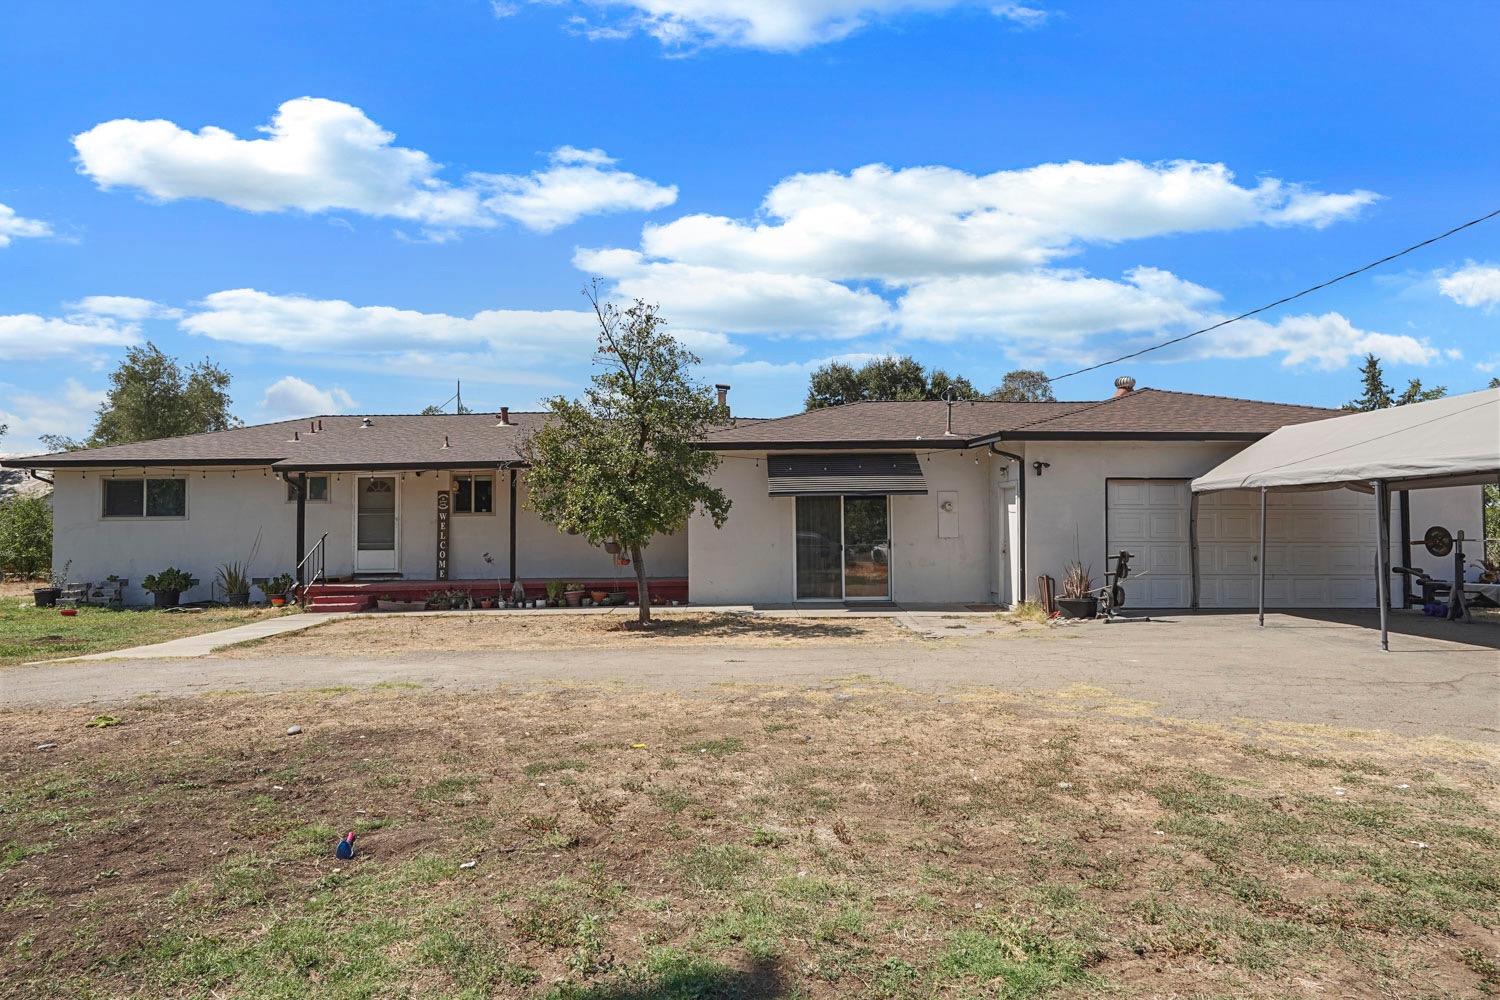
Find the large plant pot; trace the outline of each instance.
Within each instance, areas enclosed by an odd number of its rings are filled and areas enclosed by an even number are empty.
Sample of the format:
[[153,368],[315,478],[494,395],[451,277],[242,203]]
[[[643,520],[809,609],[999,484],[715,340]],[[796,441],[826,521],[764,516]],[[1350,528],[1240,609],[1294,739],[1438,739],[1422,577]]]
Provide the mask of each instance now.
[[39,608],[54,607],[61,594],[61,588],[36,588],[32,590],[35,606]]
[[233,607],[244,607],[249,605],[249,592],[245,593],[230,593],[226,594],[226,605]]
[[153,597],[154,607],[158,609],[173,608],[179,606],[180,595],[180,591],[163,591],[153,593]]
[[1084,598],[1057,598],[1056,603],[1064,617],[1078,619],[1091,619],[1097,616],[1098,606],[1097,598],[1091,596]]
[[564,596],[567,607],[580,607],[582,600],[585,595],[585,591],[579,590],[574,591],[565,591]]

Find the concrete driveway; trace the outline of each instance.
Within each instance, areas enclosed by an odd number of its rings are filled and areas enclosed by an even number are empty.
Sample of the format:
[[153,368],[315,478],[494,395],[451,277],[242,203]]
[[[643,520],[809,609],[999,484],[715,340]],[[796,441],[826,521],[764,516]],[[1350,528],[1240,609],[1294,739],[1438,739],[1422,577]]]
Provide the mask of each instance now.
[[1391,653],[1380,652],[1371,613],[1269,616],[1265,630],[1256,627],[1254,614],[1193,614],[1116,624],[1076,624],[1028,633],[854,647],[830,642],[775,648],[716,645],[518,652],[497,650],[377,658],[328,655],[269,659],[142,660],[38,665],[0,670],[0,705],[114,705],[142,695],[180,695],[229,690],[272,691],[407,681],[441,691],[563,683],[622,684],[682,692],[705,691],[743,683],[795,688],[821,686],[856,675],[924,691],[956,691],[981,685],[1015,693],[1052,692],[1078,685],[1102,688],[1119,697],[1150,703],[1160,715],[1223,723],[1239,718],[1319,724],[1500,743],[1500,623],[1454,624],[1395,614]]

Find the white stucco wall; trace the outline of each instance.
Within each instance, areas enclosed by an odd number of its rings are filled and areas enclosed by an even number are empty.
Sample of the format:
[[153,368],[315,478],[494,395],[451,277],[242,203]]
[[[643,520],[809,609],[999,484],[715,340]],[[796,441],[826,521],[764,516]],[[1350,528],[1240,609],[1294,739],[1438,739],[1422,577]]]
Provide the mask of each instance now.
[[[1239,443],[1194,442],[1032,442],[1003,443],[999,447],[1025,455],[1027,521],[1026,594],[1035,597],[1037,577],[1045,572],[1060,580],[1064,566],[1075,557],[1092,564],[1101,578],[1105,552],[1105,482],[1112,478],[1190,479],[1203,474],[1245,446]],[[1419,540],[1429,524],[1441,524],[1456,532],[1462,528],[1470,538],[1481,537],[1481,489],[1477,487],[1414,491],[1410,499],[1412,537]],[[1441,577],[1451,576],[1451,569],[1419,550],[1411,562]],[[1399,564],[1399,499],[1392,495],[1392,564]],[[1031,463],[1037,461],[1050,463],[1038,477]],[[1392,580],[1392,591],[1399,594],[1399,581]]]
[[[172,565],[188,571],[203,583],[183,596],[183,601],[207,600],[218,565],[248,557],[258,531],[262,539],[250,575],[264,578],[295,567],[295,504],[286,502],[286,484],[260,470],[197,470],[175,470],[187,483],[187,516],[179,519],[102,517],[102,481],[109,471],[58,471],[55,476],[54,565],[60,570],[68,562],[70,581],[100,581],[112,574],[129,579],[128,602],[143,605],[152,599],[138,586],[143,577]],[[527,579],[633,579],[633,567],[615,567],[612,557],[578,537],[563,534],[526,507],[523,472],[518,530],[518,574]],[[454,515],[451,521],[450,575],[453,580],[509,578],[509,474],[496,474],[494,515]],[[432,579],[436,562],[436,493],[451,486],[449,473],[397,474],[401,575],[413,579]],[[327,531],[327,572],[338,578],[353,573],[354,475],[330,474],[328,501],[306,504],[306,544],[309,548]],[[646,558],[647,572],[655,578],[687,576],[687,533],[680,533],[651,545]],[[494,557],[493,565],[483,562],[484,551]]]
[[[981,448],[962,452],[923,455],[922,466],[929,490],[928,495],[891,497],[891,579],[894,600],[913,603],[988,602],[992,587],[990,461]],[[795,500],[769,497],[765,454],[736,452],[726,453],[711,482],[726,492],[733,504],[725,527],[716,530],[708,517],[695,516],[688,530],[688,570],[691,599],[696,603],[790,603],[794,596]],[[958,536],[949,538],[938,537],[938,493],[957,492]]]

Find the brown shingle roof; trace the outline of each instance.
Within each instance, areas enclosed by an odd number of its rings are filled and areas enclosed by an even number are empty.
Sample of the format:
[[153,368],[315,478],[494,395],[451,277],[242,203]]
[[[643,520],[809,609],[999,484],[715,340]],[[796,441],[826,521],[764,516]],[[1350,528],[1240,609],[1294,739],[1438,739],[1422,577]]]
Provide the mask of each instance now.
[[1136,438],[1188,438],[1257,439],[1283,426],[1333,417],[1344,411],[1325,408],[1239,399],[1228,397],[1145,388],[1064,414],[1046,416],[1004,432],[1003,437],[1013,440],[1086,437],[1123,439]]
[[[947,404],[941,401],[869,402],[820,409],[769,420],[738,419],[733,426],[709,433],[704,444],[712,449],[959,448],[997,439],[1203,439],[1254,440],[1284,425],[1337,416],[1338,410],[1142,388],[1126,396],[1098,402],[960,402],[953,405],[953,436],[946,436]],[[520,460],[519,445],[524,435],[548,418],[543,412],[511,412],[509,425],[500,425],[494,414],[382,415],[336,415],[286,421],[82,451],[4,460],[12,468],[268,466],[281,470],[432,468],[484,468]]]
[[1094,404],[1084,402],[1028,403],[982,401],[953,404],[953,437],[946,436],[947,403],[940,401],[886,401],[855,403],[815,410],[720,431],[707,436],[706,445],[716,449],[755,449],[768,447],[899,447],[920,444],[925,447],[962,447],[968,440],[1045,417],[1061,415]]
[[953,408],[953,437],[945,436],[947,403],[936,401],[857,403],[825,408],[710,434],[705,444],[719,450],[867,447],[965,447],[995,439],[1203,439],[1254,440],[1284,425],[1338,415],[1338,410],[1142,388],[1128,395],[1095,402],[959,402]]
[[523,435],[547,417],[543,413],[511,412],[509,425],[500,425],[494,414],[380,415],[342,415],[307,418],[59,454],[4,460],[8,467],[39,468],[224,465],[267,465],[278,469],[301,470],[449,467],[488,467],[521,459],[517,448]]

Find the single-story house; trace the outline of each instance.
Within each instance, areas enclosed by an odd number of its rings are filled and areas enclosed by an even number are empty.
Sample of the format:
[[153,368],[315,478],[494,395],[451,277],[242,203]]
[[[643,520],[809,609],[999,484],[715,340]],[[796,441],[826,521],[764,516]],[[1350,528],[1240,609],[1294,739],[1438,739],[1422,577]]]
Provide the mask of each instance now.
[[[1061,578],[1066,563],[1079,558],[1102,584],[1107,555],[1125,549],[1135,555],[1128,604],[1144,608],[1254,608],[1259,536],[1258,495],[1231,491],[1194,498],[1189,482],[1281,426],[1332,417],[1341,411],[1148,389],[1122,378],[1112,399],[1078,402],[869,402],[822,409],[771,420],[737,420],[708,434],[702,444],[723,459],[713,478],[734,503],[723,529],[702,517],[650,546],[645,557],[655,596],[707,604],[893,601],[906,604],[1011,604],[1036,593],[1039,575]],[[205,581],[184,600],[205,599],[216,567],[260,547],[251,575],[262,577],[317,566],[333,583],[319,591],[318,607],[361,607],[376,594],[463,584],[481,590],[519,579],[533,596],[550,579],[625,588],[634,570],[584,540],[561,533],[528,508],[520,441],[546,415],[503,411],[498,414],[326,416],[69,453],[6,460],[6,466],[49,471],[55,482],[55,563],[77,580],[127,577],[130,597],[144,604],[140,578],[173,564]],[[1338,491],[1276,495],[1266,549],[1268,606],[1373,607],[1375,599],[1373,499],[1362,493]],[[1413,493],[1391,537],[1437,524],[1477,537],[1482,517],[1478,486]]]

